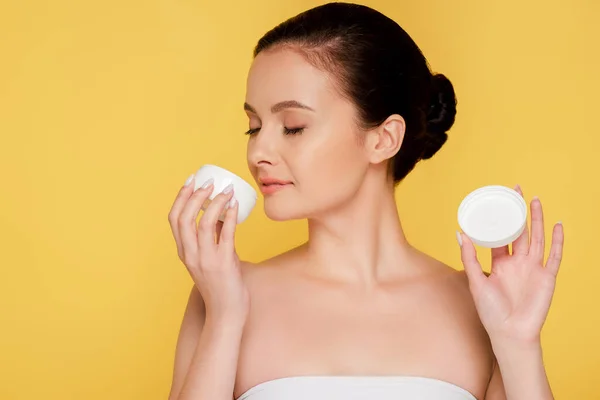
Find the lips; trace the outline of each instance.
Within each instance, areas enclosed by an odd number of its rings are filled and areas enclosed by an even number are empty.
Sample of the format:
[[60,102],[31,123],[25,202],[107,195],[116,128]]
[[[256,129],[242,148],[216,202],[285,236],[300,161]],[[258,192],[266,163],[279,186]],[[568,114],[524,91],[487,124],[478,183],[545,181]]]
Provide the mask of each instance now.
[[278,184],[280,185],[291,184],[291,182],[269,177],[262,177],[264,178],[259,178],[259,182],[263,185],[271,185]]
[[271,194],[288,187],[293,185],[293,183],[289,181],[285,181],[273,178],[266,177],[259,179],[261,192],[264,194]]

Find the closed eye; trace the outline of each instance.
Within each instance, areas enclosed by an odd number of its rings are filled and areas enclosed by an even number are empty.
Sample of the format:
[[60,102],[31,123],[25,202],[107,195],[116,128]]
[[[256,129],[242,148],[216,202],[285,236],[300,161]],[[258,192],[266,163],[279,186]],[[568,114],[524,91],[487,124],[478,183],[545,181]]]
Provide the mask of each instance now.
[[285,134],[289,135],[292,134],[298,134],[302,133],[305,128],[303,127],[294,128],[290,128],[284,127],[284,130]]
[[244,133],[247,135],[251,135],[259,131],[261,129],[259,128],[252,128],[254,129],[250,129],[246,132]]
[[[299,134],[303,132],[305,128],[303,127],[294,128],[290,128],[284,127],[284,134],[288,135]],[[259,128],[252,128],[245,132],[246,135],[252,135],[256,133],[261,129]]]

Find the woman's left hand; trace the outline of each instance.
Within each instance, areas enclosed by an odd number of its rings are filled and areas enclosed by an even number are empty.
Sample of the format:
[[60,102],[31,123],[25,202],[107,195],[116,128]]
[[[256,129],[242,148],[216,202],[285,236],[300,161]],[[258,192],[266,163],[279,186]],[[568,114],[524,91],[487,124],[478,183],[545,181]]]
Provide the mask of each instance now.
[[[539,341],[541,330],[549,310],[562,257],[564,234],[562,224],[558,223],[554,226],[549,257],[544,266],[545,244],[545,237],[542,207],[539,199],[535,197],[531,203],[531,241],[527,224],[521,236],[512,243],[512,255],[509,251],[508,245],[491,251],[492,263],[491,273],[487,277],[478,261],[475,247],[466,235],[458,233],[461,246],[461,258],[469,281],[469,285],[479,317],[492,341],[509,341],[526,342]],[[517,186],[516,190],[523,196],[521,189]]]

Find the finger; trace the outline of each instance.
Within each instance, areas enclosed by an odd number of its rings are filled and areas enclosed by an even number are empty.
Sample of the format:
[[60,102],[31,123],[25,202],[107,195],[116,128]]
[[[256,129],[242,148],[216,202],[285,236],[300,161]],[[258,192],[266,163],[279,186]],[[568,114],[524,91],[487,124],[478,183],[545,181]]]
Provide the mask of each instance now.
[[235,244],[235,232],[237,224],[238,213],[239,209],[239,204],[235,198],[230,201],[234,204],[226,211],[226,214],[222,229],[220,233],[220,242],[219,250],[222,250],[226,254],[230,254],[234,252]]
[[228,185],[223,191],[216,196],[214,198],[203,214],[198,225],[198,232],[197,241],[200,248],[209,248],[215,245],[215,239],[218,219],[223,212],[226,206],[233,194],[233,185]]
[[466,234],[458,233],[460,239],[458,244],[461,244],[461,260],[470,283],[473,288],[478,287],[486,277],[477,258],[476,250],[473,244]]
[[492,262],[494,262],[501,258],[502,258],[509,255],[509,247],[508,245],[497,248],[492,248],[491,251],[491,258]]
[[531,242],[529,252],[529,254],[536,258],[538,261],[543,262],[545,251],[545,241],[543,213],[541,202],[538,197],[534,197],[530,205],[531,211]]
[[179,217],[192,192],[194,186],[193,183],[194,175],[191,175],[186,182],[180,189],[173,203],[168,216],[169,224],[177,246],[178,255],[181,257],[183,254],[183,247],[179,231],[178,222]]
[[179,218],[179,231],[183,245],[183,251],[197,251],[198,247],[196,238],[197,236],[197,228],[196,223],[197,217],[204,203],[210,196],[214,188],[212,178],[207,181],[201,187],[191,195],[182,212]]
[[546,268],[553,273],[554,276],[557,276],[561,262],[562,258],[564,242],[564,229],[562,223],[559,222],[555,225],[553,230],[552,241],[548,260],[546,264]]
[[[512,244],[512,253],[514,254],[527,255],[529,250],[529,233],[528,224],[526,223],[524,229],[522,233]],[[518,184],[514,189],[524,198],[521,187]]]

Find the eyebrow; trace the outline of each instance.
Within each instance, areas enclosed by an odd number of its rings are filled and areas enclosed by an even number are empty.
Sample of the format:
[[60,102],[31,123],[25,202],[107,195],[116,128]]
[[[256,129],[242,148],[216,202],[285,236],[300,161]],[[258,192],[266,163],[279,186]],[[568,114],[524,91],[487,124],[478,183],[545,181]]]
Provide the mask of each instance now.
[[[283,101],[276,104],[271,107],[271,112],[276,113],[281,111],[285,109],[292,108],[304,109],[309,110],[314,112],[314,109],[304,104],[294,100],[289,100],[287,101]],[[256,110],[246,102],[244,104],[244,109],[253,113],[257,114]]]

